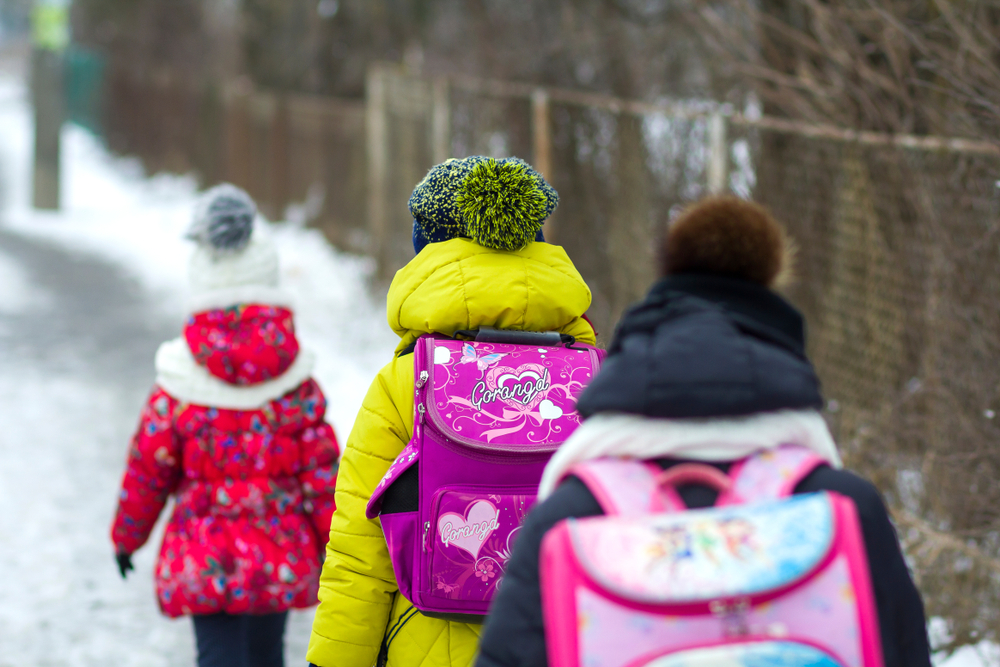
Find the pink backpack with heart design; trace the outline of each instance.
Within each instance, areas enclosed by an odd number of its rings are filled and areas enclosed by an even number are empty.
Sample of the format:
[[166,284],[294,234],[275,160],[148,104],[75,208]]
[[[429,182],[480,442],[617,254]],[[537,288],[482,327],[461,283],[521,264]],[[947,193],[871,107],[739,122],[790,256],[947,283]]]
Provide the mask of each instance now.
[[[367,506],[367,518],[379,516],[400,592],[425,614],[479,623],[501,583],[520,526],[535,500],[542,471],[555,449],[576,429],[582,419],[575,411],[576,399],[599,370],[602,352],[556,333],[514,332],[482,329],[471,342],[436,336],[421,337],[415,347],[415,409],[413,437],[378,485]],[[395,501],[402,494],[411,500]]]

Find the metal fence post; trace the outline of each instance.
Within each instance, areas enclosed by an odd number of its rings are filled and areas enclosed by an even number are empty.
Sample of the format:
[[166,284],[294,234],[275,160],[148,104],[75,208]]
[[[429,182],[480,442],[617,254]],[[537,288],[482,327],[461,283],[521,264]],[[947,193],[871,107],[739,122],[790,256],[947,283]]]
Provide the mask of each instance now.
[[709,118],[708,132],[709,136],[709,152],[707,170],[707,185],[709,193],[715,195],[722,194],[728,190],[729,165],[729,155],[727,133],[728,120],[726,116],[717,110]]

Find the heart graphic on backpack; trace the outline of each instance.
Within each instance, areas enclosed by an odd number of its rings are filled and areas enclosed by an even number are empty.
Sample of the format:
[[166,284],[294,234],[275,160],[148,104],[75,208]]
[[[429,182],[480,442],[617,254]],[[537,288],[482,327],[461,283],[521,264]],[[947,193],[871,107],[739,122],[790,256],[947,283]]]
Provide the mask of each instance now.
[[469,506],[464,517],[454,512],[448,512],[440,515],[437,522],[439,538],[445,546],[455,546],[467,552],[477,559],[482,546],[492,533],[499,528],[498,518],[499,514],[497,509],[491,502],[484,500],[479,500]]

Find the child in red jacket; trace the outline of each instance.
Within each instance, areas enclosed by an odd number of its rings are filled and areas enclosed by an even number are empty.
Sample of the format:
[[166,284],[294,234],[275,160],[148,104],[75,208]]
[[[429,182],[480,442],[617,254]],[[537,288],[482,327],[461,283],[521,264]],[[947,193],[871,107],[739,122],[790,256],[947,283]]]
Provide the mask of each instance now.
[[200,202],[189,236],[199,243],[190,263],[191,312],[182,337],[163,344],[156,355],[157,380],[133,439],[111,535],[122,577],[132,568],[130,556],[146,541],[170,494],[177,500],[166,531],[154,575],[160,608],[167,616],[193,615],[200,667],[281,667],[286,611],[317,603],[318,577],[332,513],[339,449],[332,428],[323,420],[327,401],[311,375],[313,356],[298,346],[288,297],[278,289],[278,259],[276,249],[253,225],[257,209],[248,194],[228,184],[209,190]]

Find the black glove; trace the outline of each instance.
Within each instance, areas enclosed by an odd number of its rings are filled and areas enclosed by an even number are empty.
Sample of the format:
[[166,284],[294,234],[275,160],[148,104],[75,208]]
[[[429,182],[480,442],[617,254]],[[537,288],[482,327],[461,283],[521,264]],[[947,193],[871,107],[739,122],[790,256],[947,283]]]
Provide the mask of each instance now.
[[127,553],[118,553],[115,557],[117,562],[118,568],[123,579],[127,578],[127,572],[134,570],[134,567],[131,560],[131,554]]

